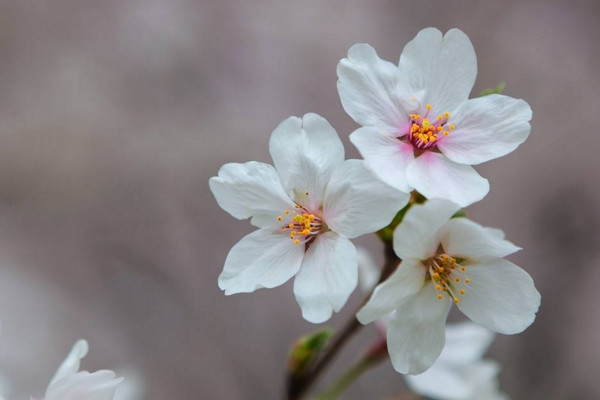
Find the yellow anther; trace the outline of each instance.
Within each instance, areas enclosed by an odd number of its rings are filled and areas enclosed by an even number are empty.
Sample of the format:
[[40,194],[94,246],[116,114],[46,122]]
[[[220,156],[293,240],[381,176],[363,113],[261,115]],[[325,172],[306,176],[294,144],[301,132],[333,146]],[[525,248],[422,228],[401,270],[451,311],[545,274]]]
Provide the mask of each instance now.
[[465,272],[467,268],[463,266],[461,266],[461,271],[464,272]]
[[293,223],[289,223],[288,226],[288,228],[292,229],[294,226],[294,224]]
[[468,278],[466,278],[465,281],[466,284],[468,284],[472,281]]
[[440,278],[440,277],[439,273],[435,272],[437,273],[432,274],[432,278],[435,280],[439,280]]
[[454,130],[455,128],[456,127],[452,124],[450,124],[449,127],[450,130]]
[[454,299],[454,303],[457,304],[460,302],[460,299],[456,297]]
[[449,112],[445,112],[444,115],[445,118],[448,118],[450,116]]
[[289,215],[290,211],[289,210],[285,210],[284,213],[286,216]]
[[459,283],[461,281],[460,277],[456,277],[455,280],[456,283]]
[[441,290],[441,285],[437,285],[434,287],[436,288],[434,289],[438,291]]
[[465,294],[465,290],[464,289],[460,289],[460,291],[459,291],[461,295],[464,295]]
[[300,242],[297,238],[295,241],[294,239],[294,244],[296,244],[296,245],[300,243]]
[[305,193],[306,196],[309,196],[310,193],[307,191]]
[[428,110],[431,110],[432,108],[431,104],[427,104],[426,107]]
[[437,119],[438,121],[442,121],[443,119],[444,118],[440,115],[438,115]]
[[442,300],[443,299],[443,295],[442,294],[438,294],[437,296],[439,300]]
[[449,131],[444,131],[443,134],[444,136],[448,136],[449,135]]
[[282,221],[283,219],[283,217],[282,216],[278,216],[277,219],[278,221]]

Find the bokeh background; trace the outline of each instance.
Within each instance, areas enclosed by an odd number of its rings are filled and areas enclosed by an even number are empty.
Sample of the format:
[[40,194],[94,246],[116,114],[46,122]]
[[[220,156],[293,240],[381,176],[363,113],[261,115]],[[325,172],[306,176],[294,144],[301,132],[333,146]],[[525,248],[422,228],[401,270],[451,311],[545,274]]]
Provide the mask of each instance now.
[[[501,385],[515,399],[600,399],[597,374],[600,367],[599,266],[600,140],[598,130],[600,79],[600,3],[596,1],[390,1],[106,0],[38,1],[0,1],[0,365],[0,370],[10,384],[2,388],[10,400],[40,394],[75,339],[86,337],[92,349],[83,366],[87,369],[112,368],[143,386],[134,399],[276,399],[282,394],[284,360],[290,343],[301,334],[319,328],[302,320],[290,283],[276,289],[225,298],[215,283],[229,248],[252,229],[248,222],[234,220],[217,206],[206,183],[224,162],[270,161],[266,146],[272,129],[284,118],[313,111],[325,116],[340,133],[349,158],[358,156],[347,137],[357,126],[342,110],[336,89],[336,65],[354,42],[374,44],[381,57],[396,62],[405,43],[424,27],[460,28],[471,37],[478,56],[479,73],[474,93],[505,80],[506,94],[528,100],[534,111],[532,135],[515,153],[477,167],[493,187],[485,200],[468,208],[469,216],[480,223],[501,228],[525,250],[510,258],[531,273],[543,297],[536,323],[522,335],[498,337],[489,355],[502,362]],[[343,399],[377,399],[404,391],[403,381],[387,362],[364,376]],[[363,330],[326,376],[330,379],[376,336],[370,327]],[[357,291],[341,314],[328,321],[327,326],[340,326],[363,298]],[[381,246],[373,236],[356,241],[379,256]]]

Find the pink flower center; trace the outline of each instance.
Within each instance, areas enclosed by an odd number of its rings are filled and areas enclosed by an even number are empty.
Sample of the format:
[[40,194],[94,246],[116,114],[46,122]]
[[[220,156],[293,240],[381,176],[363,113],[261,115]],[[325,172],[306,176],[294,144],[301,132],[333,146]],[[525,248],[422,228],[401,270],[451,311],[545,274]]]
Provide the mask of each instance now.
[[450,115],[447,111],[437,116],[433,122],[429,119],[429,114],[431,110],[432,106],[427,103],[427,112],[422,116],[419,114],[410,114],[411,121],[408,136],[408,140],[416,149],[423,150],[429,149],[436,145],[436,143],[444,137],[449,135],[454,128],[453,124],[446,124]]
[[294,210],[285,210],[283,216],[278,216],[277,218],[281,223],[285,220],[289,221],[280,227],[283,232],[289,232],[289,237],[295,244],[306,243],[313,239],[316,235],[322,231],[324,227],[324,223],[319,215],[310,211],[300,204],[296,204]]

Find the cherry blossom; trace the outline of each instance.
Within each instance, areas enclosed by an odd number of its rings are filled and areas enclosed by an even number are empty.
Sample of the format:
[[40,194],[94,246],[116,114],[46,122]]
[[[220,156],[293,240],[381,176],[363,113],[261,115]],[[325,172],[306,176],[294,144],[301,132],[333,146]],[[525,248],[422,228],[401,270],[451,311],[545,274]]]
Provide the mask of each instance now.
[[259,228],[245,237],[232,248],[225,261],[225,266],[218,280],[219,287],[228,295],[279,286],[295,275],[294,292],[305,319],[314,323],[324,322],[341,309],[356,286],[358,277],[356,250],[350,239],[379,230],[390,222],[394,216],[408,201],[408,195],[398,191],[377,179],[364,165],[362,160],[344,160],[344,148],[336,132],[325,119],[315,114],[306,114],[303,118],[291,117],[282,122],[272,134],[269,147],[274,166],[258,162],[232,163],[223,166],[216,177],[209,179],[210,187],[219,205],[237,219],[251,218],[251,223]]
[[444,34],[434,28],[426,28],[404,47],[398,66],[379,58],[375,50],[367,44],[355,44],[338,66],[338,90],[344,109],[362,127],[351,134],[350,139],[362,155],[368,168],[372,169],[379,178],[401,191],[408,192],[414,189],[428,198],[442,198],[450,200],[464,207],[483,198],[489,192],[489,183],[477,173],[472,166],[506,155],[514,150],[527,139],[530,129],[531,109],[525,101],[497,94],[472,99],[468,98],[475,81],[477,70],[476,55],[469,39],[461,30],[453,29]]

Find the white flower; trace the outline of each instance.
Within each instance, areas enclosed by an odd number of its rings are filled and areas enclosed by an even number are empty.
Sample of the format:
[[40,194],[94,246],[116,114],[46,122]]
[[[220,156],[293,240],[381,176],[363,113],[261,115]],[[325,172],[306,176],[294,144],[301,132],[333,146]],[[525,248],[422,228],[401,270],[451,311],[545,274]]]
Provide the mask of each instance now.
[[355,247],[348,239],[375,231],[385,226],[408,201],[408,196],[377,180],[360,160],[344,160],[344,148],[336,132],[326,120],[315,114],[306,114],[303,118],[291,117],[282,122],[274,131],[270,140],[270,151],[275,167],[263,163],[227,164],[220,169],[218,176],[210,179],[210,187],[219,205],[237,219],[251,218],[251,223],[260,229],[246,236],[232,248],[226,259],[224,269],[217,281],[226,295],[279,286],[295,275],[294,292],[305,319],[314,323],[326,321],[334,311],[339,311],[357,284],[357,257]]
[[470,322],[464,322],[446,326],[446,344],[437,361],[425,373],[418,375],[404,375],[405,379],[409,387],[416,393],[437,400],[495,400],[508,399],[505,395],[499,391],[498,375],[500,371],[500,365],[494,361],[481,359],[494,339],[493,333],[482,327]]
[[374,49],[366,44],[358,44],[349,49],[348,58],[341,60],[338,66],[338,91],[345,110],[362,127],[351,134],[350,139],[362,155],[367,165],[384,181],[404,192],[415,189],[428,198],[446,198],[464,207],[483,198],[489,192],[489,183],[476,172],[471,166],[508,154],[527,139],[530,131],[531,109],[525,101],[497,94],[473,99],[467,99],[476,79],[477,68],[474,50],[467,36],[459,30],[453,28],[443,36],[435,27],[422,30],[404,49],[398,66],[380,59]]
[[88,343],[84,340],[79,340],[74,346],[70,353],[58,369],[47,389],[43,400],[111,400],[114,398],[116,387],[124,379],[116,377],[114,371],[103,370],[92,373],[85,371],[79,371],[81,359],[87,355],[88,349]]
[[368,302],[357,314],[357,318],[364,324],[374,321],[395,310],[389,324],[387,335],[389,353],[395,369],[400,373],[419,374],[428,369],[439,356],[445,341],[444,326],[451,304],[456,303],[459,309],[473,321],[495,332],[506,334],[520,333],[533,322],[540,303],[540,296],[528,274],[517,266],[502,258],[520,249],[505,239],[502,231],[483,227],[465,218],[450,218],[459,210],[459,206],[446,200],[436,199],[411,207],[394,233],[394,251],[403,261],[395,272],[384,282],[377,287]]
[[357,247],[358,265],[358,282],[360,290],[366,293],[371,291],[376,285],[379,279],[381,272],[369,251],[365,248],[361,247]]

